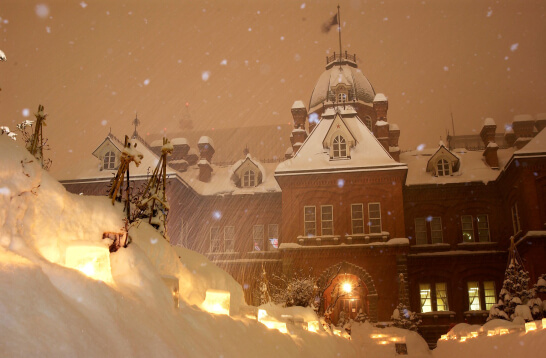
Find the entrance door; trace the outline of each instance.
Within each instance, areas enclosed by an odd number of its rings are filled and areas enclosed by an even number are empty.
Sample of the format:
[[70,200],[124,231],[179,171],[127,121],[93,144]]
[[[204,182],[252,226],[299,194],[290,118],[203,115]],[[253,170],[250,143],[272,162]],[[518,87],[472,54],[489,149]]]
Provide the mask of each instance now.
[[344,311],[347,318],[353,319],[358,315],[359,311],[359,310],[363,308],[361,299],[357,298],[347,298],[345,299],[341,299],[339,305],[339,312]]

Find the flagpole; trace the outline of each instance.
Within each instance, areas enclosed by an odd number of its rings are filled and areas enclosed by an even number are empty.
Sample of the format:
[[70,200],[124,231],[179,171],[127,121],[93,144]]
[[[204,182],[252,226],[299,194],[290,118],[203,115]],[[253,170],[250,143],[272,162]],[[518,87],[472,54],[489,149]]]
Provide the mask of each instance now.
[[340,12],[340,8],[339,3],[337,7],[338,11],[338,25],[339,41],[339,45],[340,53],[339,51],[340,57],[340,61],[341,63],[342,56],[342,52],[341,35],[341,29]]

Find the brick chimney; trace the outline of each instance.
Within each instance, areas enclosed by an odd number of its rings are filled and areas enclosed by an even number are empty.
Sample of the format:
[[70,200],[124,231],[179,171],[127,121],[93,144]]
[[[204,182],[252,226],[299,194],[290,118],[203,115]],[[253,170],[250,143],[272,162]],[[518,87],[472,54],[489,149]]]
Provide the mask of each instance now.
[[483,155],[487,164],[492,168],[498,169],[499,167],[498,157],[497,153],[498,149],[499,149],[497,144],[493,142],[489,142],[486,147],[484,151]]
[[400,154],[400,150],[398,146],[398,143],[400,135],[400,131],[399,127],[395,124],[389,124],[389,152],[390,154],[393,158],[394,159],[399,162]]
[[376,122],[375,126],[376,136],[378,140],[388,153],[389,151],[389,124],[385,121],[380,120]]
[[199,139],[198,143],[198,147],[200,154],[201,159],[205,159],[210,163],[212,162],[212,158],[215,152],[213,142],[211,138],[207,136],[203,136]]
[[516,139],[516,140],[522,137],[527,138],[532,138],[533,136],[534,123],[535,121],[532,116],[527,114],[519,115],[514,116],[512,126]]
[[485,147],[487,147],[490,142],[496,143],[495,142],[496,128],[496,124],[494,120],[491,118],[486,118],[480,133],[480,136],[483,142]]
[[509,127],[506,131],[504,137],[506,144],[511,147],[514,145],[516,138],[512,128],[513,127]]
[[172,160],[181,160],[185,158],[188,154],[190,147],[186,138],[175,138],[170,142],[173,144],[174,150],[172,156]]
[[[378,93],[375,97],[373,103],[373,108],[376,113],[376,121],[382,121],[387,122],[388,101],[384,94],[380,93]],[[377,133],[375,133],[375,129],[376,123],[371,123],[373,124],[372,128],[374,129],[374,134],[378,137],[379,137]]]
[[307,117],[307,110],[305,106],[301,100],[297,100],[299,101],[295,101],[291,109],[292,114],[294,122],[294,128],[297,129],[305,129],[305,124]]
[[212,168],[209,161],[207,159],[201,158],[198,163],[199,171],[199,180],[203,182],[210,182],[213,169]]

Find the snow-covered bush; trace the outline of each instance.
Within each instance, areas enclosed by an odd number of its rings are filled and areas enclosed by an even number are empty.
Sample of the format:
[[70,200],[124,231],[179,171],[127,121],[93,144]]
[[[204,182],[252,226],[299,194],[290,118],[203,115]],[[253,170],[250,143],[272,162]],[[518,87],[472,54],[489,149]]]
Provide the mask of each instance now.
[[419,325],[422,321],[416,313],[410,310],[403,303],[399,303],[398,307],[393,311],[391,318],[393,322],[393,326],[414,331],[417,331]]
[[272,298],[275,303],[284,305],[286,307],[296,306],[307,307],[312,306],[315,290],[315,279],[308,275],[304,275],[300,273],[288,278],[284,276],[279,278],[277,277],[279,284],[272,284]]

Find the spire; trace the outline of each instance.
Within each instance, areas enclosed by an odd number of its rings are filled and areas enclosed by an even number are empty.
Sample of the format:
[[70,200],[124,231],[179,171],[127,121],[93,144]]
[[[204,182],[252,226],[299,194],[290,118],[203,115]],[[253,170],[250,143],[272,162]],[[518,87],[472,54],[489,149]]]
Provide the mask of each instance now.
[[341,66],[342,52],[341,34],[341,29],[340,12],[340,8],[339,3],[337,7],[338,11],[338,18],[337,20],[338,24],[339,42],[339,54],[340,58],[339,60]]
[[138,118],[138,114],[136,112],[135,117],[135,118],[132,122],[135,128],[134,130],[133,137],[134,138],[138,137],[137,127],[139,126],[141,122],[140,121]]

